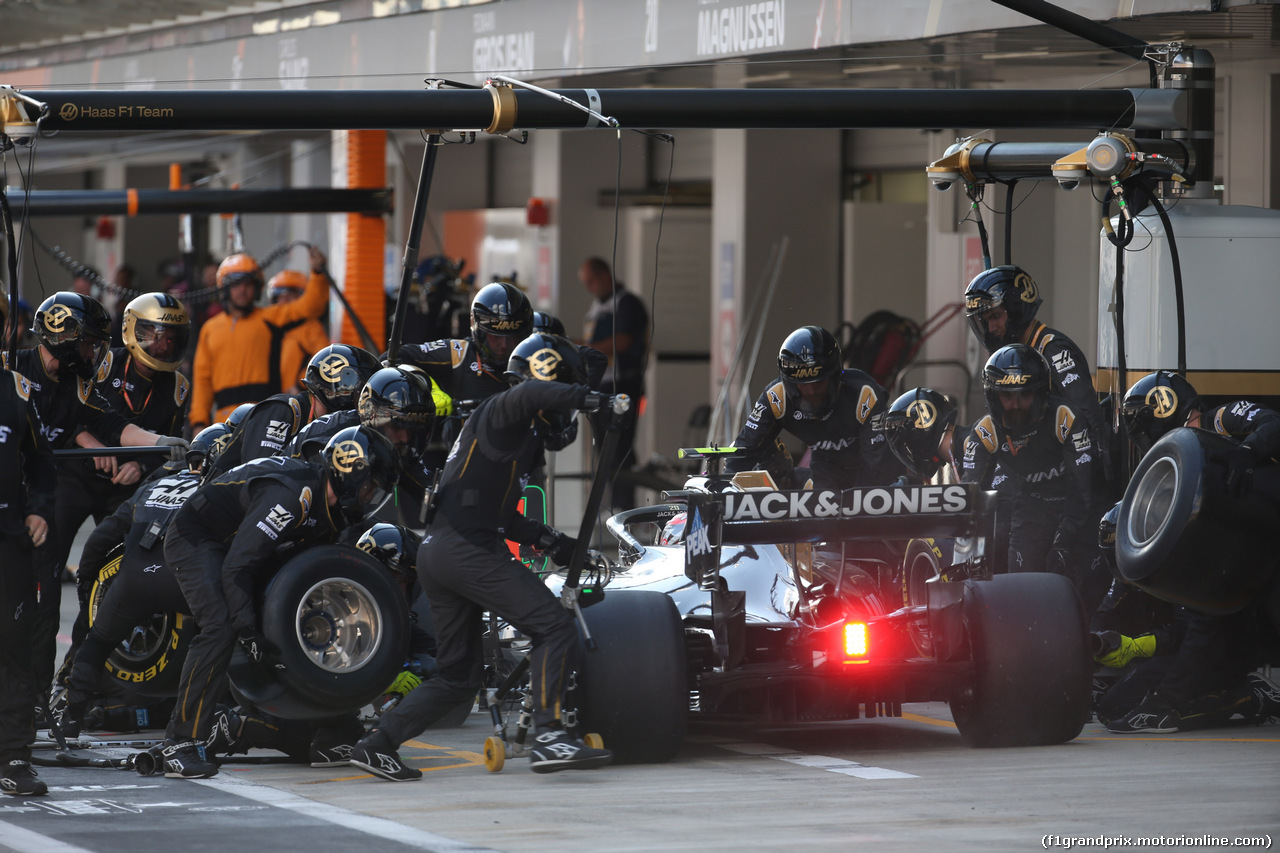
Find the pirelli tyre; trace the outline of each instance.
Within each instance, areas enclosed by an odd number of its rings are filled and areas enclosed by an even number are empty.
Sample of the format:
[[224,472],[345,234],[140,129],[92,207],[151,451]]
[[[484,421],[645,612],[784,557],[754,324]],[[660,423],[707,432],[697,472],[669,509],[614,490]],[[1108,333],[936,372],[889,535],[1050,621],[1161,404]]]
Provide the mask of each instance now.
[[[129,637],[112,651],[105,665],[106,675],[139,695],[164,698],[176,695],[188,646],[196,633],[194,623],[190,616],[173,612],[155,613],[146,621],[134,627]],[[108,558],[90,592],[88,618],[91,627],[96,620],[98,608],[120,572],[123,553],[123,543],[108,552]]]
[[1045,573],[1021,573],[994,576],[991,580],[966,582],[963,606],[974,667],[974,680],[950,700],[953,718],[965,742],[975,747],[1003,747],[1057,744],[1077,737],[1090,714],[1090,662],[1084,611],[1072,584],[1062,576]]
[[578,678],[579,730],[599,734],[613,754],[615,763],[658,763],[674,758],[684,738],[688,711],[688,692],[683,625],[674,602],[665,593],[629,590],[606,591],[603,600],[583,611],[597,651],[581,650],[581,668]]
[[[932,539],[913,539],[908,543],[903,560],[902,578],[904,607],[928,606],[928,583],[942,576],[942,551]],[[925,657],[934,655],[934,644],[927,620],[908,622],[908,633],[916,650]]]
[[237,694],[266,712],[287,719],[315,719],[356,711],[383,693],[403,667],[408,646],[409,618],[403,596],[387,570],[372,556],[350,547],[334,545],[307,549],[286,562],[268,583],[261,599],[260,620],[262,633],[280,648],[279,656],[263,665],[252,664],[237,648],[229,674]]
[[1273,463],[1257,467],[1235,494],[1224,488],[1225,458],[1238,445],[1230,439],[1204,429],[1178,428],[1163,436],[1140,461],[1122,499],[1116,531],[1116,563],[1123,578],[1157,597],[1213,615],[1224,615],[1238,611],[1263,594],[1277,567],[1275,532],[1280,526],[1276,505],[1280,502],[1280,467]]

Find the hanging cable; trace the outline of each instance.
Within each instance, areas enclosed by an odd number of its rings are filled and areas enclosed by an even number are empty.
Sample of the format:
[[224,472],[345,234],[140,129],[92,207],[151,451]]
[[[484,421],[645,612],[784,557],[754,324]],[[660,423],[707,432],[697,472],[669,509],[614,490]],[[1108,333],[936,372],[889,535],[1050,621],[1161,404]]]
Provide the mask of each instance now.
[[1175,302],[1178,371],[1185,378],[1187,370],[1185,314],[1184,294],[1181,264],[1173,228],[1166,209],[1157,196],[1153,192],[1150,198],[1163,224],[1168,241],[1173,274]]
[[981,204],[983,193],[983,184],[966,184],[965,191],[971,202],[971,213],[979,231],[982,253],[983,269],[986,270],[992,267],[988,233],[981,214]]
[[1006,182],[1006,201],[1004,223],[1004,265],[1012,265],[1012,219],[1014,191],[1018,181],[1014,179]]

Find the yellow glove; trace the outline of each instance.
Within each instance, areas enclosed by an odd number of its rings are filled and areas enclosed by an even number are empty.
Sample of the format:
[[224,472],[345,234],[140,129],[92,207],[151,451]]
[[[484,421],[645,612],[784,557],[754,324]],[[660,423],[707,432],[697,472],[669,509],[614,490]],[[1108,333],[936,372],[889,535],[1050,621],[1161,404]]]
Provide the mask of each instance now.
[[400,672],[388,688],[384,691],[384,695],[397,695],[402,697],[406,695],[422,683],[422,678],[407,670]]
[[1121,635],[1119,647],[1109,653],[1094,659],[1099,663],[1106,666],[1116,668],[1122,668],[1135,658],[1149,658],[1154,655],[1156,646],[1156,637],[1149,634],[1133,638]]

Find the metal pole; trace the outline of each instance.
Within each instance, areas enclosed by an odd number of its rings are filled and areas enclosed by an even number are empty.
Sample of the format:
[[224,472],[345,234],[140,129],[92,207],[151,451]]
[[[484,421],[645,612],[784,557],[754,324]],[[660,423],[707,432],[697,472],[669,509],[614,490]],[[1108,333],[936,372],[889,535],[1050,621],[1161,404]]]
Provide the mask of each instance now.
[[[600,89],[597,109],[628,128],[870,128],[874,127],[1125,128],[1173,129],[1185,126],[1176,112],[1184,93],[1165,90],[736,89]],[[471,90],[255,90],[41,91],[49,109],[41,130],[74,131],[401,129],[435,128],[479,130],[498,126],[494,97],[488,89]],[[608,127],[579,110],[529,90],[514,92],[515,108],[502,117],[519,129],[567,129]],[[586,107],[590,100],[586,89],[564,89],[555,92]]]
[[311,213],[317,212],[386,213],[393,209],[393,195],[391,189],[279,188],[243,190],[176,190],[140,189],[89,191],[33,190],[27,199],[15,193],[11,204],[19,216],[24,211],[31,216],[109,215],[132,216],[172,214],[201,215],[241,213],[262,214]]
[[423,226],[440,136],[437,132],[427,136],[422,165],[403,258],[401,280],[391,333],[388,343],[388,358],[393,361],[400,346],[409,302],[409,294],[413,272],[417,266]]

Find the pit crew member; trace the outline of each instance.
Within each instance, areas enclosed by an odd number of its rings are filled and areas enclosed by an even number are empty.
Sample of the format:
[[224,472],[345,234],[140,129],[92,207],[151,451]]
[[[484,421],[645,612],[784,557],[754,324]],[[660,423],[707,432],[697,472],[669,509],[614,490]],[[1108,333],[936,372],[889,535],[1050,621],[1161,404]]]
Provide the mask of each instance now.
[[202,486],[182,505],[165,536],[164,557],[173,570],[199,628],[188,650],[179,687],[179,698],[162,752],[168,777],[205,778],[217,773],[217,766],[202,755],[198,745],[211,735],[212,716],[235,644],[239,643],[251,659],[260,662],[272,654],[275,646],[258,631],[253,596],[255,575],[275,565],[278,552],[335,540],[342,527],[356,523],[385,499],[397,479],[397,457],[392,445],[381,433],[357,426],[336,434],[323,451],[324,464],[277,457],[253,460]]
[[[839,490],[859,485],[888,485],[901,473],[885,446],[884,435],[875,430],[888,404],[884,389],[863,371],[843,367],[840,348],[831,332],[817,326],[803,326],[786,337],[778,354],[780,377],[762,392],[733,444],[746,452],[726,466],[732,472],[761,467],[768,468],[781,488],[800,487],[810,475],[815,489]],[[791,475],[777,440],[784,429],[808,445],[811,456],[810,470],[798,469]]]
[[589,389],[582,354],[569,340],[555,335],[535,334],[520,342],[511,354],[508,371],[516,386],[481,403],[468,419],[446,462],[434,521],[427,531],[417,558],[418,576],[428,597],[437,638],[439,670],[383,716],[377,729],[357,744],[350,763],[383,778],[398,782],[421,778],[421,771],[407,766],[396,752],[400,744],[479,691],[483,668],[482,615],[487,609],[532,638],[531,679],[535,733],[531,747],[531,768],[536,772],[598,767],[611,761],[611,752],[588,747],[562,729],[561,706],[567,676],[575,667],[577,639],[573,618],[552,593],[506,548],[506,538],[541,548],[558,564],[567,564],[575,545],[574,538],[517,513],[522,487],[543,452],[546,437],[567,430],[576,410],[601,408],[607,398]]

